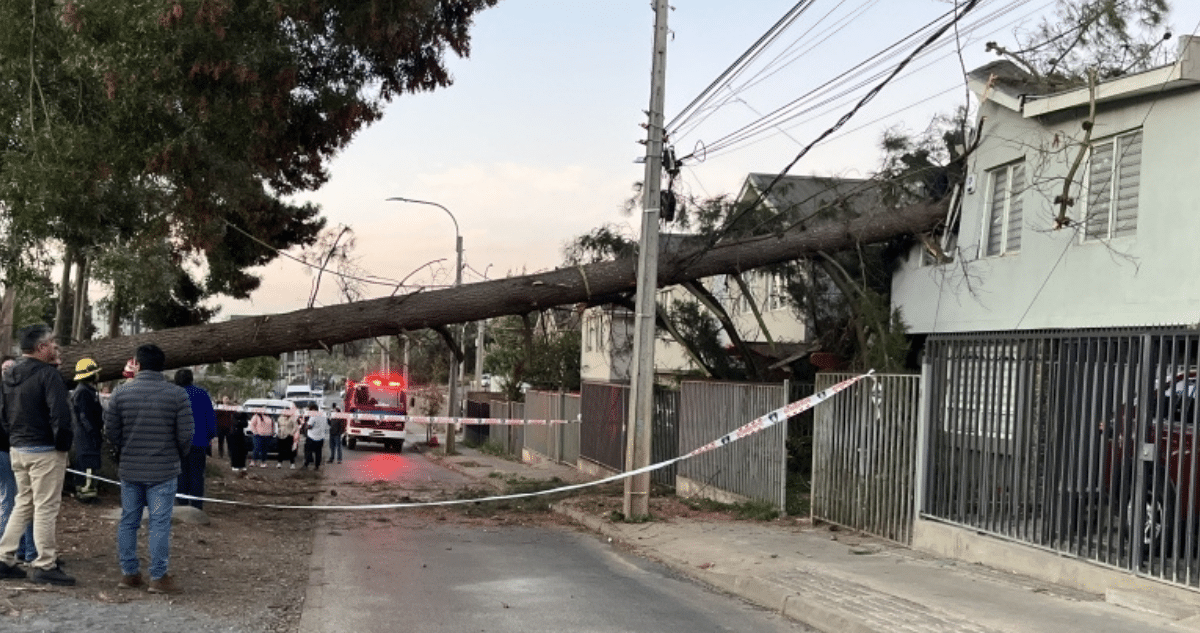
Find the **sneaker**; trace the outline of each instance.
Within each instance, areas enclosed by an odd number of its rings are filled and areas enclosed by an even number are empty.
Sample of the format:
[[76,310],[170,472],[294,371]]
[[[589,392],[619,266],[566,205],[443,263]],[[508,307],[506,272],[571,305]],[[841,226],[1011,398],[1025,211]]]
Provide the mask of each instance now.
[[35,569],[30,581],[37,583],[67,586],[72,586],[76,584],[75,578],[64,573],[58,565],[48,569]]
[[150,580],[148,588],[149,593],[162,594],[173,594],[178,593],[182,590],[175,584],[173,577],[168,574],[166,574],[160,578]]
[[0,561],[0,579],[23,579],[27,577],[27,573],[16,565],[9,565]]
[[118,589],[137,589],[142,587],[145,585],[145,581],[140,573],[136,574],[130,575],[123,575],[117,586]]
[[293,462],[290,466],[290,469],[295,469],[296,467],[294,463]]
[[280,468],[282,468],[282,462],[277,462],[277,469]]

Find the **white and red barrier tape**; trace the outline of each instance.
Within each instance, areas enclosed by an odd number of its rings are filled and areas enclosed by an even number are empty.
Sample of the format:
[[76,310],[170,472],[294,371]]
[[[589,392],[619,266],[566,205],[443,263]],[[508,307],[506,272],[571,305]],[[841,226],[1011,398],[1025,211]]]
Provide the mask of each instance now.
[[[333,412],[324,414],[329,418],[368,421],[409,422],[425,424],[437,424],[458,423],[472,425],[546,425],[575,423],[580,420],[552,419],[536,419],[528,420],[518,419],[421,416],[361,413]],[[235,405],[215,405],[215,410],[277,415],[290,410],[271,409],[260,407],[247,407]],[[294,409],[297,413],[305,414],[306,410]]]
[[[873,375],[873,370],[864,374],[852,377],[815,394],[768,413],[717,439],[678,457],[637,469],[617,474],[598,480],[541,491],[468,499],[456,499],[439,501],[356,505],[331,505],[315,506],[254,503],[177,494],[177,498],[232,505],[262,507],[276,509],[326,510],[348,511],[353,510],[377,510],[432,506],[458,505],[547,495],[605,484],[652,471],[718,448],[783,422],[790,417],[812,408],[861,380]],[[92,475],[92,479],[118,485],[117,481]],[[71,469],[67,471],[81,476],[87,474]]]

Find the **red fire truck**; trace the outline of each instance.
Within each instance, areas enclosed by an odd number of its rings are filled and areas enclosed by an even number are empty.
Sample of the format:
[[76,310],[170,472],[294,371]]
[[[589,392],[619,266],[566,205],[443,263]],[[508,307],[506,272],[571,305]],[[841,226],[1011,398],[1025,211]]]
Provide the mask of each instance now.
[[348,381],[343,400],[345,412],[361,414],[358,419],[351,417],[346,424],[347,447],[354,450],[358,442],[380,442],[387,448],[402,450],[406,435],[405,422],[397,420],[380,419],[373,416],[403,416],[407,414],[407,394],[405,380],[399,375],[371,374],[359,382]]

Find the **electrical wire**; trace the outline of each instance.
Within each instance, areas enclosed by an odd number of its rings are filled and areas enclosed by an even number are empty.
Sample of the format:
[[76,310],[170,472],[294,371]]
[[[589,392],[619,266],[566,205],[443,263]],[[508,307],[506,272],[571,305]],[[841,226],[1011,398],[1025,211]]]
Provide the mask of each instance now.
[[732,76],[736,76],[744,66],[754,59],[807,9],[816,0],[800,0],[730,66],[724,71],[703,91],[686,106],[666,127],[671,128],[676,127],[676,120],[685,119],[694,108],[698,107],[703,100],[710,94],[717,92],[724,83]]
[[873,99],[922,51],[935,42],[952,26],[973,10],[981,0],[969,0],[960,12],[954,15],[953,19],[939,28],[907,56],[892,72],[889,76],[875,86],[849,111],[844,114],[839,120],[798,153],[792,161],[780,171],[764,189],[758,193],[754,201],[733,215],[724,224],[709,240],[710,247],[722,239],[740,219],[760,204],[772,190],[809,151],[817,144],[837,131]]
[[[709,157],[716,157],[721,151],[746,142],[797,117],[846,97],[888,73],[886,69],[871,75],[868,79],[859,81],[849,88],[844,89],[830,97],[824,96],[855,74],[888,62],[899,55],[898,49],[918,35],[926,32],[938,22],[935,20],[895,43],[789,103],[721,138],[705,145]],[[965,32],[973,33],[984,27],[993,23],[1031,0],[1014,0],[964,27]],[[935,49],[952,43],[948,42],[934,46],[920,57],[933,54]],[[1048,4],[1034,10],[1030,14],[1043,10]],[[677,140],[683,136],[677,131],[673,131]],[[914,70],[903,77],[906,78],[917,72]],[[694,153],[683,158],[695,158]],[[935,61],[920,68],[932,65]],[[953,12],[948,12],[943,18]]]

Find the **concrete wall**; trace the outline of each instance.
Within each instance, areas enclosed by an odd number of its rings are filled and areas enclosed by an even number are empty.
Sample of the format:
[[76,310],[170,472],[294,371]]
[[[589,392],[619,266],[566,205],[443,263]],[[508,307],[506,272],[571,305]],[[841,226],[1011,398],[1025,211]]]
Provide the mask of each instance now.
[[[1054,229],[1055,199],[1079,147],[1075,142],[1063,149],[1068,139],[1082,140],[1081,122],[1088,112],[1081,108],[1030,120],[989,100],[979,110],[984,120],[981,145],[967,168],[976,181],[974,191],[965,195],[954,263],[923,267],[915,250],[893,279],[893,299],[913,333],[1186,324],[1200,322],[1200,283],[1193,282],[1193,271],[1200,269],[1200,160],[1196,160],[1196,148],[1200,147],[1200,126],[1195,124],[1195,113],[1200,111],[1200,89],[1193,87],[1118,100],[1098,110],[1093,141],[1141,128],[1144,134],[1136,235],[1105,241],[1082,241],[1074,228]],[[1024,216],[1020,252],[985,258],[981,246],[988,201],[988,170],[1023,157],[1030,186],[1023,194]],[[1073,220],[1081,219],[1082,203],[1069,210]],[[1087,163],[1085,159],[1074,182],[1085,179]],[[1081,195],[1076,185],[1071,196]]]
[[1091,593],[1104,595],[1106,601],[1141,610],[1172,615],[1179,618],[1200,614],[1200,592],[1150,579],[1133,576],[1128,572],[1105,567],[1049,551],[977,533],[971,530],[934,521],[919,519],[915,522],[912,548],[939,557],[963,561],[1034,578]]

